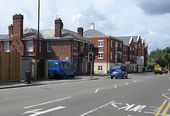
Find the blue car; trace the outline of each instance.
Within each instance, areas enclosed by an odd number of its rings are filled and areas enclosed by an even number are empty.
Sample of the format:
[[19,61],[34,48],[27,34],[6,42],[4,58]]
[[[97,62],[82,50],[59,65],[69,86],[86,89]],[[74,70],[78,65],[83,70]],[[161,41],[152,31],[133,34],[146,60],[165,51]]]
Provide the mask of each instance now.
[[72,62],[59,60],[48,60],[48,74],[49,78],[56,79],[63,79],[67,77],[75,77],[76,72],[76,68],[74,66]]
[[107,74],[110,75],[112,74],[112,72],[118,69],[122,69],[121,70],[126,72],[127,71],[127,67],[125,66],[119,65],[115,65],[117,66],[113,66],[110,68],[111,69],[107,71]]
[[128,73],[124,71],[123,71],[120,69],[116,69],[111,73],[110,77],[111,75],[111,79],[116,78],[116,79],[119,78],[125,79],[126,78],[127,80],[128,76]]

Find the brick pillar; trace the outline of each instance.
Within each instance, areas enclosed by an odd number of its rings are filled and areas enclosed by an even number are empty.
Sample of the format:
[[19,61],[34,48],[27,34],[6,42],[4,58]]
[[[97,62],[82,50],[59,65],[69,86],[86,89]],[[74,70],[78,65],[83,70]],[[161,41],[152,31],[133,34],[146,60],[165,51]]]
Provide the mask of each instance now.
[[9,36],[9,37],[13,38],[13,25],[12,24],[8,27],[9,33],[8,32]]

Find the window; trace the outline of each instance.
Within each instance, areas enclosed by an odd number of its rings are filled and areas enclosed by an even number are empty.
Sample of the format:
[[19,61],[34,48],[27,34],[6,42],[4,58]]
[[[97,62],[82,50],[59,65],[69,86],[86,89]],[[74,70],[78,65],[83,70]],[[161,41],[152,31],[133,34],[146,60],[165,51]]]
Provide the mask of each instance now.
[[113,40],[111,40],[110,45],[111,49],[113,46]]
[[27,52],[33,52],[33,41],[28,41],[27,40],[26,45]]
[[103,59],[103,52],[99,52],[98,55],[98,59]]
[[9,43],[10,42],[4,42],[4,52],[10,52]]
[[113,57],[113,52],[110,52],[110,58],[112,61]]
[[98,66],[98,70],[102,71],[103,70],[103,66]]
[[52,42],[47,42],[47,52],[52,52],[51,43]]
[[104,41],[102,40],[98,40],[98,47],[104,47]]

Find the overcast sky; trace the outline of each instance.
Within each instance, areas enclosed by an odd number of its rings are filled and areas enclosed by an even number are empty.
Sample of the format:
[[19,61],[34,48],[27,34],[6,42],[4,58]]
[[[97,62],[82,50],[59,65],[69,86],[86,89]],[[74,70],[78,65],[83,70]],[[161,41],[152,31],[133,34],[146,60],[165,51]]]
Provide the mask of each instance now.
[[[119,36],[140,35],[147,42],[149,47],[149,51],[159,48],[160,49],[170,46],[170,0],[88,0],[90,1],[84,0],[41,0],[41,14],[40,29],[54,29],[54,21],[56,17],[60,17],[63,21],[64,25],[64,28],[76,31],[78,27],[82,27],[86,30],[91,28],[91,23],[94,22],[96,29],[110,36]],[[38,0],[0,0],[0,34],[8,34],[8,27],[12,22],[12,15],[20,13],[24,15],[24,28],[30,27],[37,28],[37,4]]]

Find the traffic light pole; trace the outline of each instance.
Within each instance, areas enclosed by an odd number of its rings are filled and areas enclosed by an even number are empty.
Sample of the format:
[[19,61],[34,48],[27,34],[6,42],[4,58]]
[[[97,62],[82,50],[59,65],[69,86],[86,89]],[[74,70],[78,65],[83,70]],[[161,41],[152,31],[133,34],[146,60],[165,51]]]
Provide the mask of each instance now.
[[93,70],[92,66],[93,60],[94,55],[93,57],[93,52],[89,52],[88,55],[88,63],[89,61],[91,66],[90,67],[90,76],[92,80],[92,68]]
[[91,80],[92,78],[92,68],[93,70],[92,66],[92,62],[90,62],[91,64]]

